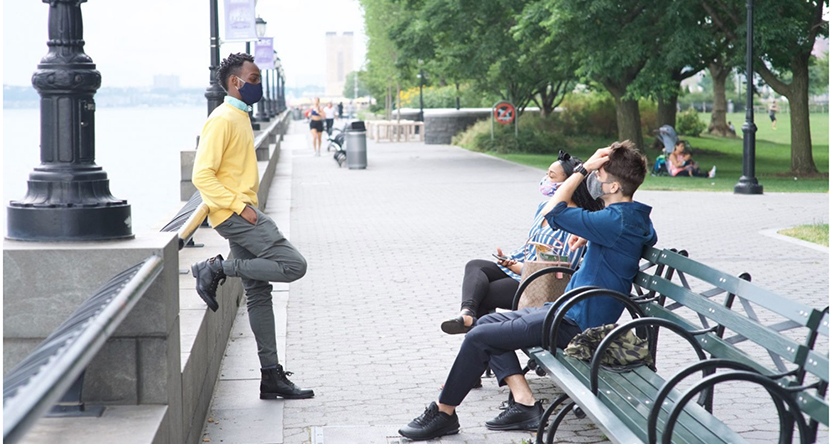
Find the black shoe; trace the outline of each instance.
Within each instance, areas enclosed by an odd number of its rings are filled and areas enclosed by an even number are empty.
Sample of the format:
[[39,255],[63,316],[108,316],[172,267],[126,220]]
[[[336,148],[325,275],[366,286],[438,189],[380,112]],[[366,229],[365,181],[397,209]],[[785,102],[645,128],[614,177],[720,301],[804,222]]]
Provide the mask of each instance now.
[[473,320],[471,326],[465,326],[463,314],[454,318],[446,320],[441,324],[441,329],[444,333],[449,334],[463,334],[468,332],[472,329],[475,324],[476,320],[476,316],[471,316]]
[[424,413],[405,426],[399,429],[399,434],[411,440],[417,441],[434,439],[439,437],[458,433],[460,427],[457,414],[454,412],[451,416],[439,411],[436,403],[432,402],[426,409]]
[[286,377],[293,373],[284,371],[281,365],[277,365],[277,367],[272,369],[261,369],[262,375],[260,390],[260,399],[276,399],[280,397],[287,399],[305,399],[314,397],[313,390],[299,388]]
[[507,409],[503,411],[495,418],[485,423],[486,427],[491,430],[536,430],[543,413],[541,402],[537,402],[532,406],[526,406],[522,404],[514,402]]
[[226,278],[223,268],[223,264],[224,258],[220,255],[197,263],[192,265],[191,270],[193,276],[197,281],[196,288],[199,295],[212,311],[217,311],[219,307],[216,297],[216,292],[218,285],[224,282]]

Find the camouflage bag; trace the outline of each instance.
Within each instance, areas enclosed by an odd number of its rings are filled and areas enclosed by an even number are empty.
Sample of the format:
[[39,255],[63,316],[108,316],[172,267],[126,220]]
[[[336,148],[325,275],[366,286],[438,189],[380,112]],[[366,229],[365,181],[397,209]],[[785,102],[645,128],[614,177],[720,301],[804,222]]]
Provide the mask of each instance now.
[[[653,359],[648,349],[648,341],[637,336],[633,330],[628,330],[621,336],[615,339],[602,358],[600,363],[605,367],[623,367],[630,368],[644,365],[653,366]],[[575,336],[564,351],[565,355],[585,361],[591,361],[597,348],[602,341],[617,325],[613,323],[588,329]]]

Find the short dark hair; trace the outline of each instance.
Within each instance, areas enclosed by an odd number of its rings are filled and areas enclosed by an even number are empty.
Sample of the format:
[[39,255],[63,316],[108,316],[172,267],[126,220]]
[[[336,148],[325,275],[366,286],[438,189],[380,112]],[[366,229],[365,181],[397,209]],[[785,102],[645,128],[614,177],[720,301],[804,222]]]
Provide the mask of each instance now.
[[217,79],[222,87],[226,92],[228,88],[227,81],[230,75],[238,75],[239,71],[244,63],[246,61],[254,63],[254,58],[252,55],[244,53],[232,53],[226,58],[222,60],[217,71]]
[[647,159],[636,147],[631,141],[627,140],[622,142],[615,142],[610,146],[613,150],[609,156],[609,160],[603,165],[603,169],[610,175],[620,183],[622,194],[627,197],[631,197],[644,180],[647,170]]
[[[598,211],[604,208],[604,202],[601,198],[594,199],[590,194],[587,187],[586,181],[583,180],[574,192],[571,198],[576,205],[581,208],[590,211]],[[574,164],[581,164],[582,160],[577,157],[572,157],[561,151],[559,157],[561,163],[563,157],[563,153],[569,157],[566,161],[571,162]],[[569,173],[566,169],[566,174],[569,178],[573,171],[572,167]]]

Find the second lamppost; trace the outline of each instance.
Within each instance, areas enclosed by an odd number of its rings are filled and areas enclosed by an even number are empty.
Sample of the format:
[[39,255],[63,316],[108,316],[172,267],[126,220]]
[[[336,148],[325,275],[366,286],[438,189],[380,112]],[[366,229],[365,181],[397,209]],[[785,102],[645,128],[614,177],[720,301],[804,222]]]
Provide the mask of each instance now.
[[[268,99],[264,96],[257,104],[257,112],[254,120],[261,122],[266,122],[270,119],[266,111],[265,111],[268,105]],[[261,39],[265,35],[267,27],[267,22],[260,17],[256,18],[255,26],[257,37]],[[265,82],[265,73],[261,72],[263,82]],[[262,86],[266,88],[266,85]]]

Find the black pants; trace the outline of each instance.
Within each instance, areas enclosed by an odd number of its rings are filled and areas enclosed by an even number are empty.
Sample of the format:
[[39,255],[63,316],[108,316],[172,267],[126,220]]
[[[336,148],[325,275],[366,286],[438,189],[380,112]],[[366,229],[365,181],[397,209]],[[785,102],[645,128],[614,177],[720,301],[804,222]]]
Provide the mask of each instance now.
[[462,285],[461,309],[467,309],[475,313],[479,319],[496,308],[510,309],[519,283],[504,272],[492,261],[475,259],[467,263]]
[[325,119],[325,129],[328,135],[331,135],[333,126],[334,119]]
[[695,168],[691,170],[691,172],[688,170],[683,170],[678,172],[675,176],[676,177],[708,177],[708,173],[702,172],[699,169]]
[[[439,397],[439,402],[449,405],[458,406],[474,386],[488,365],[494,371],[500,386],[504,385],[504,379],[509,376],[523,373],[515,351],[521,348],[540,346],[544,319],[548,311],[548,307],[524,309],[512,312],[490,314],[478,320],[474,328],[467,333]],[[573,322],[566,319],[561,325],[557,337],[557,348],[565,348],[572,338],[582,330]]]

